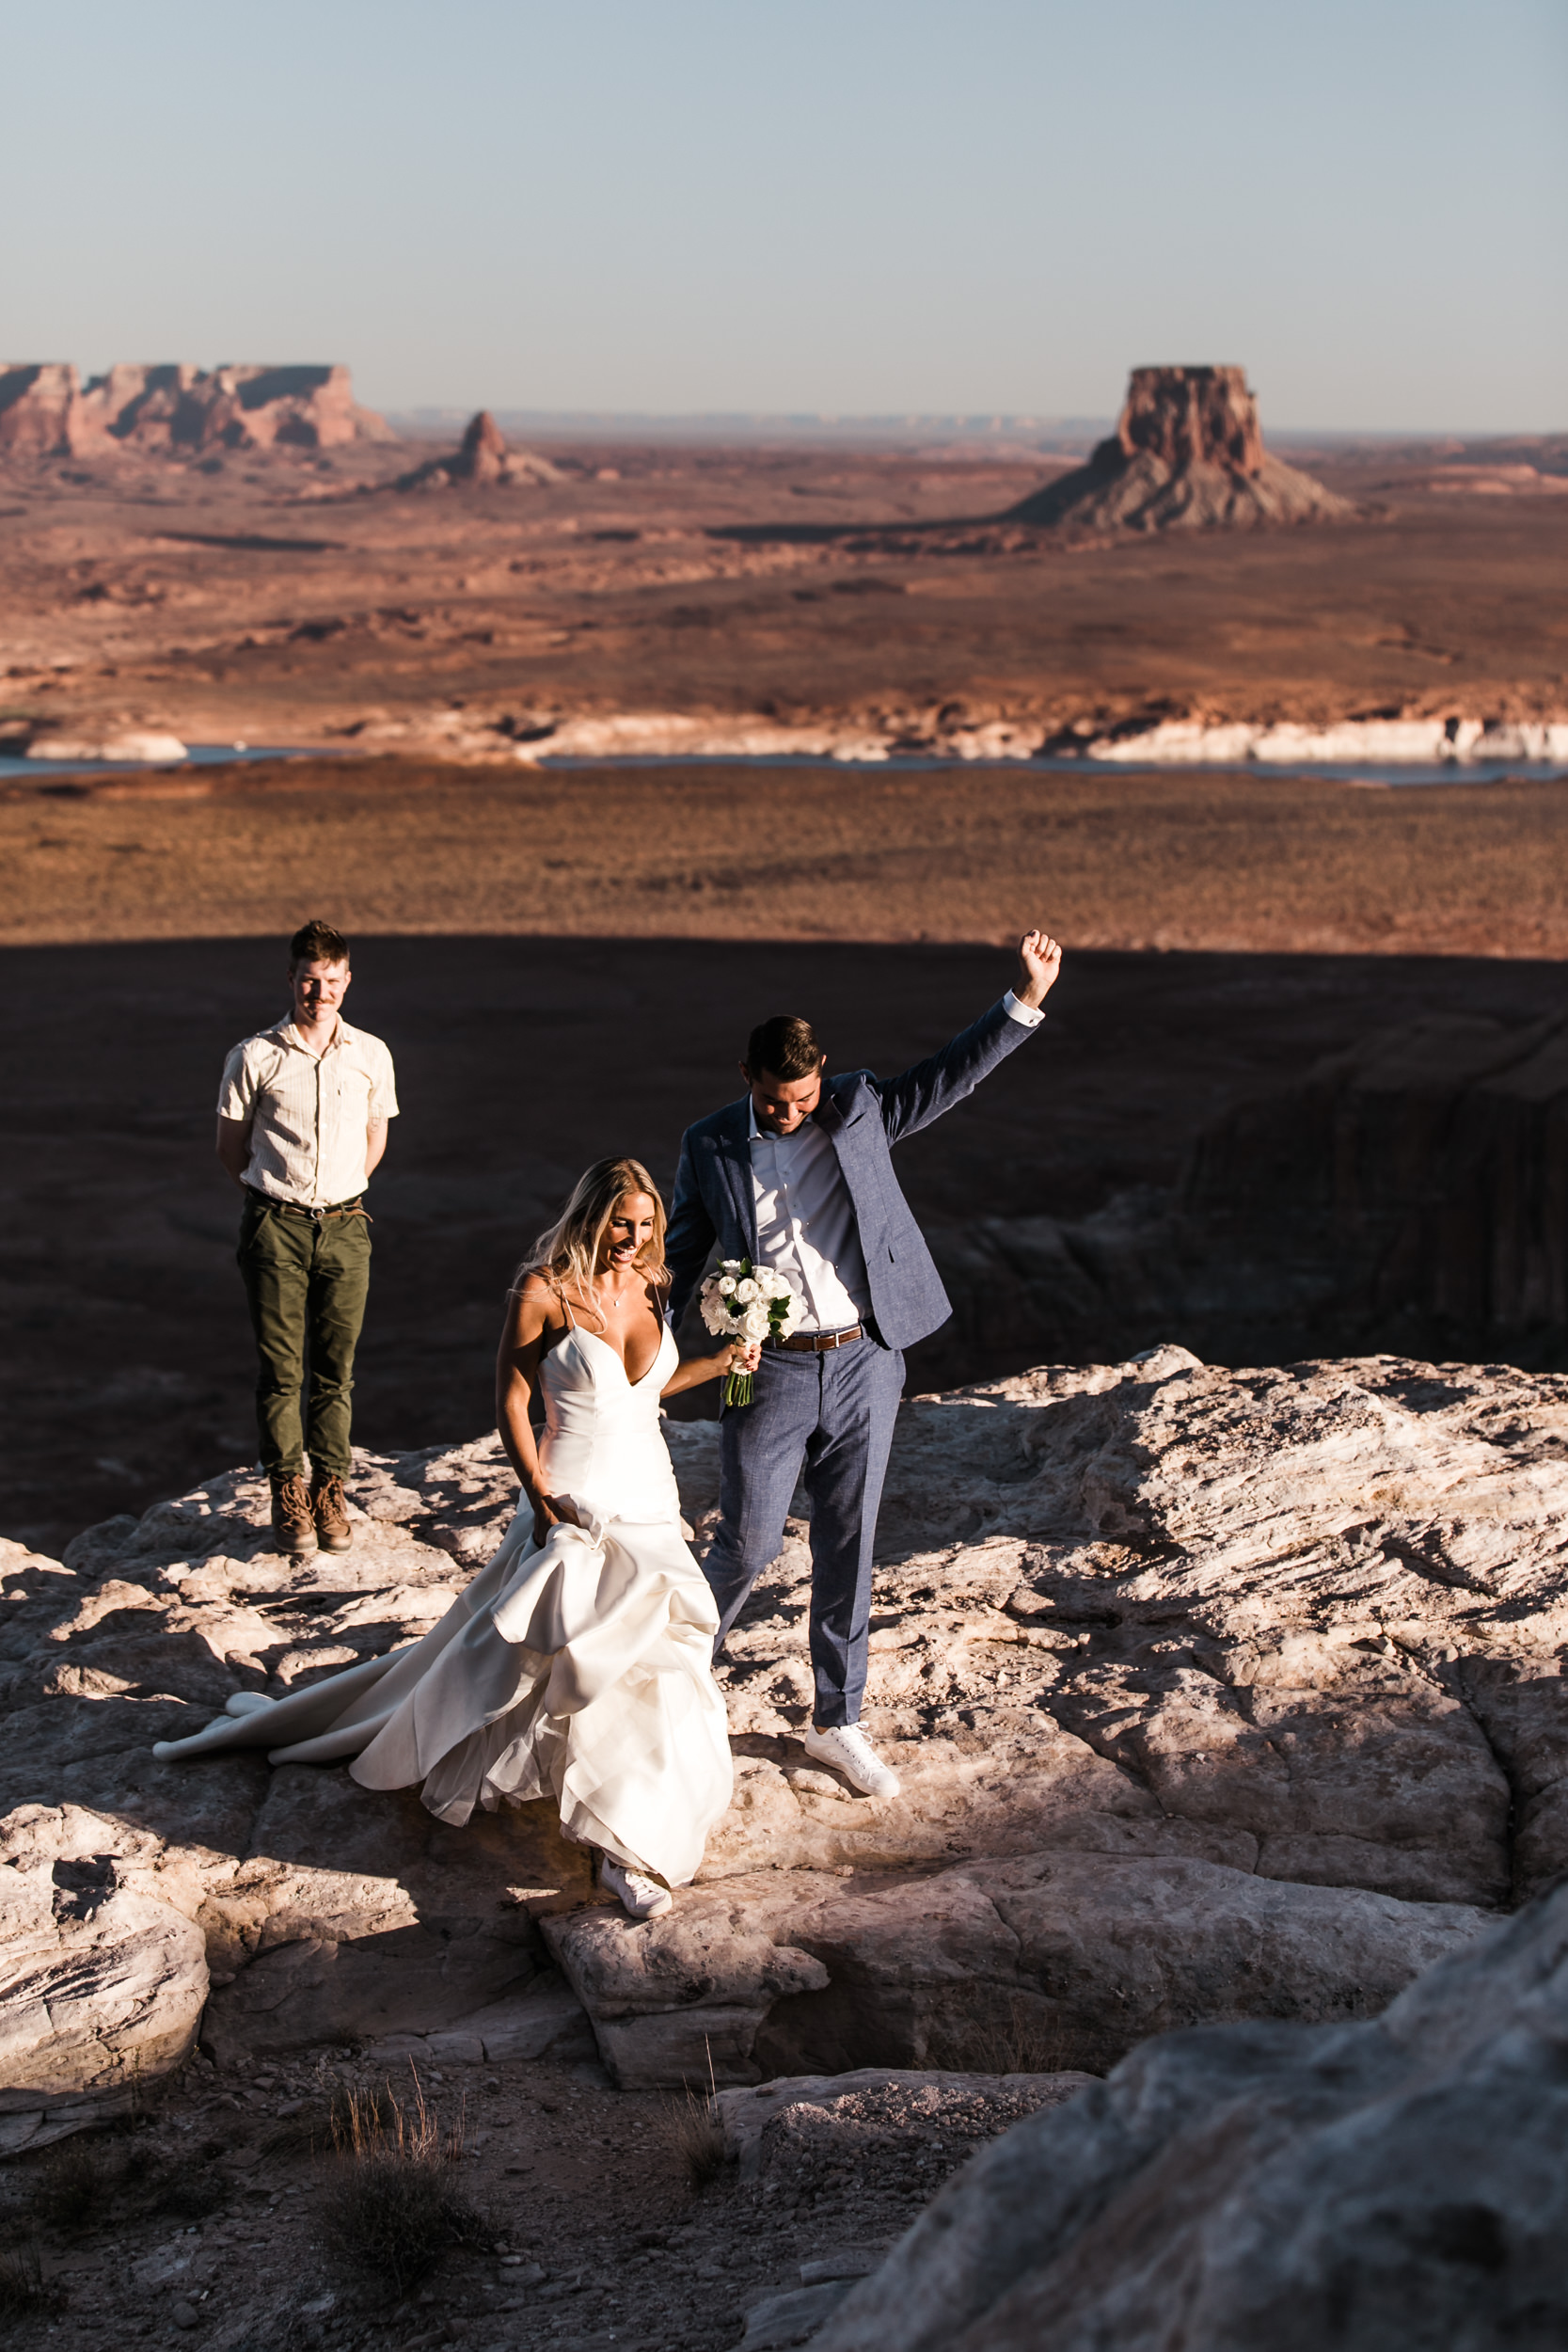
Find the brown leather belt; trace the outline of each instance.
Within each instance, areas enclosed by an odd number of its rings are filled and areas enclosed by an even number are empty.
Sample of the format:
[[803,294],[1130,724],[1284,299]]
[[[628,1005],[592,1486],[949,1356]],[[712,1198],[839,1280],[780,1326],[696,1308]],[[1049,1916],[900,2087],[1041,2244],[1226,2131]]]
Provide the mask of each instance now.
[[793,1351],[819,1353],[833,1351],[863,1337],[863,1327],[857,1325],[836,1332],[796,1332],[786,1337],[770,1340],[766,1343]]
[[243,1188],[254,1200],[263,1205],[318,1224],[325,1218],[359,1214],[369,1216],[363,1206],[362,1195],[351,1200],[320,1208],[312,1208],[263,1193],[258,1188],[246,1185]]

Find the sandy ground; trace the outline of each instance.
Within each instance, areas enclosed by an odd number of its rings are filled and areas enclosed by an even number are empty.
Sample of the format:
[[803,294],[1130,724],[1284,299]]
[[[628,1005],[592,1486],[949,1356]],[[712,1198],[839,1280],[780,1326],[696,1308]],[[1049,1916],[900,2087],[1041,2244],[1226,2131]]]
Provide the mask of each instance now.
[[506,756],[511,734],[568,715],[651,709],[694,714],[761,712],[787,722],[897,716],[923,724],[1026,716],[1054,723],[1170,712],[1309,721],[1391,712],[1560,716],[1564,700],[1568,506],[1560,472],[1534,473],[1537,495],[1472,461],[1490,454],[1563,466],[1563,451],[1449,448],[1289,453],[1361,504],[1364,521],[1274,532],[1188,534],[1080,550],[1036,532],[999,551],[994,531],[909,537],[919,523],[997,514],[1061,469],[1062,458],[991,460],[814,450],[554,449],[564,478],[549,487],[400,494],[387,485],[429,447],[338,451],[311,459],[219,455],[191,466],[141,457],[10,469],[0,480],[0,727],[157,724],[195,741],[371,741],[379,728],[460,720]]
[[1003,938],[1042,920],[1070,946],[1257,952],[1558,956],[1568,952],[1568,784],[1525,782],[1362,788],[1333,782],[1164,772],[704,767],[505,771],[392,760],[307,761],[94,781],[24,779],[0,787],[0,850],[12,884],[0,902],[0,942],[20,945],[288,934],[306,913],[324,913],[348,932],[971,943]]
[[[941,2121],[906,2134],[879,2166],[823,2163],[742,2185],[731,2165],[708,2185],[693,2185],[670,2125],[682,2101],[612,2090],[597,2063],[449,2064],[420,2085],[443,2128],[461,2131],[463,2153],[449,2169],[452,2186],[485,2226],[404,2296],[342,2255],[322,2229],[321,2202],[340,2176],[324,2120],[335,2093],[391,2090],[413,2111],[411,2079],[329,2049],[270,2066],[223,2074],[199,2059],[153,2097],[135,2127],[71,2140],[0,2173],[0,2254],[31,2248],[57,2308],[6,2319],[8,2343],[99,2352],[107,2343],[212,2344],[217,2352],[297,2352],[364,2344],[397,2352],[464,2343],[478,2351],[712,2352],[739,2342],[746,2310],[768,2295],[800,2288],[801,2264],[840,2249],[880,2249],[893,2243],[973,2144]],[[60,2168],[88,2164],[97,2177],[85,2212],[60,2215]]]

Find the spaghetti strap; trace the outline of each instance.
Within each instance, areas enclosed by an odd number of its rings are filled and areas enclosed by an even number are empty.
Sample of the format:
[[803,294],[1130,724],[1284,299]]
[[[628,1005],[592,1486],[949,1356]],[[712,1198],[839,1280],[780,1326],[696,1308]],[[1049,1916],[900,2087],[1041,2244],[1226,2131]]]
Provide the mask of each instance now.
[[567,1319],[569,1329],[576,1330],[576,1325],[569,1303],[563,1290],[560,1294],[562,1308]]

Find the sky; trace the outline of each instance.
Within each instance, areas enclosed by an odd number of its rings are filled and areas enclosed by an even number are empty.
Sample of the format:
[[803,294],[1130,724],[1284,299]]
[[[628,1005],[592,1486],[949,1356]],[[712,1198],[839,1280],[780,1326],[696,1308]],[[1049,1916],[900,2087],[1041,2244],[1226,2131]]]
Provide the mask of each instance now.
[[346,361],[372,406],[706,413],[1110,415],[1132,365],[1164,360],[1245,364],[1268,429],[1527,433],[1568,426],[1568,0],[77,0],[69,9],[0,0],[6,128],[0,146],[0,346],[9,360]]

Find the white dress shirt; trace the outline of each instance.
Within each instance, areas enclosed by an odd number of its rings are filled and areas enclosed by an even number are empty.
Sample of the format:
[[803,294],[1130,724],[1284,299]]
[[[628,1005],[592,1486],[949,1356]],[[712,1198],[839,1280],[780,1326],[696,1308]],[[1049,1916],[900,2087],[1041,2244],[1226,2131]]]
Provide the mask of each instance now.
[[313,1054],[290,1020],[240,1042],[227,1057],[217,1108],[226,1120],[251,1121],[250,1151],[242,1182],[255,1191],[309,1207],[331,1206],[358,1196],[365,1189],[368,1127],[398,1114],[392,1058],[384,1041],[339,1019],[333,1037],[320,1056]]
[[[759,1129],[753,1102],[748,1099],[749,1136],[756,1217],[758,1263],[783,1275],[805,1301],[799,1329],[831,1333],[865,1321],[869,1313],[870,1286],[851,1200],[834,1146],[811,1117],[786,1137]],[[1008,1016],[1028,1028],[1039,1025],[1044,1013],[1021,1004],[1010,991],[1004,1001]]]

